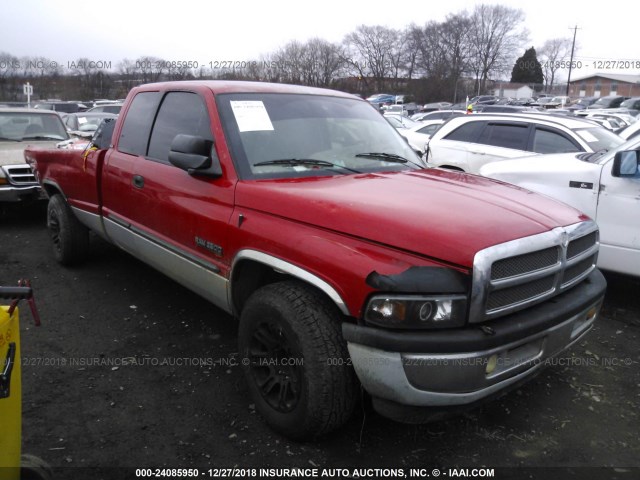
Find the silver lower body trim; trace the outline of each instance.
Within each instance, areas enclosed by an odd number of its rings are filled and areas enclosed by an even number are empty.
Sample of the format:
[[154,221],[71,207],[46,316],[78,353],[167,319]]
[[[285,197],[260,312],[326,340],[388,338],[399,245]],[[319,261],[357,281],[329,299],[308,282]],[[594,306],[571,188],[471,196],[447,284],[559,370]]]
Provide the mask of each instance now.
[[228,280],[213,271],[213,265],[210,269],[160,245],[146,237],[137,233],[126,227],[107,218],[104,218],[104,226],[108,239],[140,260],[156,269],[192,291],[203,297],[230,314],[231,310],[227,297]]

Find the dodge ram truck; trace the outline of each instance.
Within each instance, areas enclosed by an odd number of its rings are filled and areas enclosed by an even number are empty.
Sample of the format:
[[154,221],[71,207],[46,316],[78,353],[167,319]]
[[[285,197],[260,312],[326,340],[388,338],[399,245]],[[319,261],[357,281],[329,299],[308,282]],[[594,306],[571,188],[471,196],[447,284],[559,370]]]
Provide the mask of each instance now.
[[189,81],[149,84],[132,89],[117,120],[101,127],[85,151],[29,149],[24,154],[49,198],[47,220],[56,259],[66,266],[87,258],[91,230],[238,318],[239,356],[251,399],[270,426],[291,438],[316,437],[339,427],[350,417],[363,388],[380,414],[405,422],[423,421],[470,407],[501,394],[531,378],[551,358],[578,341],[592,327],[602,303],[607,284],[596,266],[599,243],[597,225],[580,211],[519,188],[464,173],[421,169],[414,151],[369,103],[351,95],[331,90],[253,82]]

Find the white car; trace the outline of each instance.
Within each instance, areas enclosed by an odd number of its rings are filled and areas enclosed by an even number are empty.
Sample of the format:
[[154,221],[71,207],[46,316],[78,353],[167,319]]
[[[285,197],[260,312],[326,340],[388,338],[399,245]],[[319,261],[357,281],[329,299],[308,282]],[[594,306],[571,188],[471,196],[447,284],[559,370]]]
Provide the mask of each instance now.
[[640,276],[640,172],[640,138],[636,137],[609,152],[545,155],[488,164],[480,169],[481,175],[514,184],[527,189],[554,197],[582,211],[597,221],[600,231],[600,251],[597,264],[602,269]]
[[466,111],[462,110],[437,110],[424,113],[418,113],[411,116],[412,120],[424,122],[425,121],[440,119],[445,120],[453,117],[466,115]]
[[446,122],[443,120],[432,120],[420,122],[420,124],[409,129],[399,130],[399,133],[406,138],[410,146],[422,156],[425,152],[427,143],[435,131],[439,129],[441,125]]
[[593,152],[612,149],[624,142],[620,137],[587,120],[542,114],[480,114],[453,118],[446,122],[430,139],[427,148],[427,161],[429,167],[440,167],[474,173],[478,173],[480,168],[487,163],[521,157],[552,153]]

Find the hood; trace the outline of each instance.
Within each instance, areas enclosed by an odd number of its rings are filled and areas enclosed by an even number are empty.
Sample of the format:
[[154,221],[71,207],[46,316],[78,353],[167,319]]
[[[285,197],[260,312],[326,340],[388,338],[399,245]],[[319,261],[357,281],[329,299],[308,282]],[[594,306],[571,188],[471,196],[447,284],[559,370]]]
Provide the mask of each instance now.
[[25,164],[26,162],[24,158],[24,150],[29,147],[34,146],[42,148],[54,148],[59,141],[60,140],[52,141],[37,141],[30,140],[26,141],[15,142],[11,141],[0,141],[0,166],[8,165]]
[[238,183],[236,193],[236,205],[371,241],[456,265],[471,268],[475,254],[480,250],[496,244],[547,231],[555,227],[569,225],[588,218],[575,209],[551,199],[514,186],[507,185],[474,175],[433,169],[427,170],[340,176],[316,178],[243,181]]

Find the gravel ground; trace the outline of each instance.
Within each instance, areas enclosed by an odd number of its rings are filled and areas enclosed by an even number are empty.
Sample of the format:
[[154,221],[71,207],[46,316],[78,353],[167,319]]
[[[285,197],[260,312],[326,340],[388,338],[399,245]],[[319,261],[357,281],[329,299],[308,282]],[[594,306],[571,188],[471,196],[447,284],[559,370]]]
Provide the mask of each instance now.
[[[31,278],[43,326],[35,328],[25,303],[22,308],[23,404],[23,451],[42,457],[53,466],[56,478],[135,478],[135,468],[198,468],[204,476],[208,468],[274,468],[337,469],[372,468],[403,469],[408,478],[411,468],[441,469],[443,476],[455,476],[457,468],[494,468],[496,478],[640,478],[640,376],[638,347],[640,327],[640,280],[607,273],[609,287],[602,315],[590,335],[524,387],[471,413],[445,421],[419,426],[397,424],[362,408],[344,428],[314,443],[295,443],[271,431],[256,413],[235,358],[237,352],[236,321],[204,300],[125,253],[97,239],[92,239],[92,254],[86,264],[72,269],[60,267],[52,258],[43,205],[8,209],[0,220],[0,285],[13,285],[18,278]],[[198,365],[194,359],[210,359],[211,365]],[[348,472],[333,472],[335,479]]]

